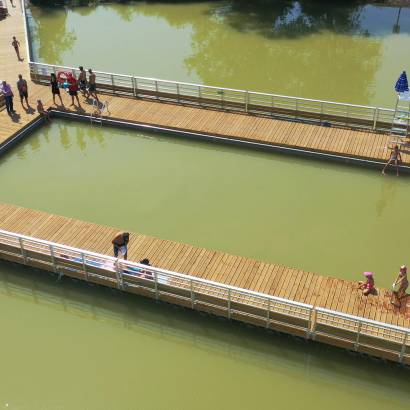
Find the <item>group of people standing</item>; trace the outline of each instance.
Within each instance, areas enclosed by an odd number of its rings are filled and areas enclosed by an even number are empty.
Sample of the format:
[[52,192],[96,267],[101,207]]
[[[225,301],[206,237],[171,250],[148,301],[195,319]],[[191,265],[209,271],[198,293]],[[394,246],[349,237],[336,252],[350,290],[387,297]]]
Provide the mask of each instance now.
[[[28,98],[28,86],[27,81],[23,78],[22,74],[18,74],[18,79],[16,83],[16,87],[18,91],[22,107],[27,111],[31,110],[34,111],[30,105]],[[14,95],[12,88],[6,81],[2,81],[0,88],[0,93],[4,96],[5,100],[6,109],[9,116],[12,116],[16,114],[13,101]],[[41,99],[38,99],[36,108],[38,113],[44,117],[49,122],[49,112],[45,109]],[[27,107],[23,106],[25,101]]]
[[66,83],[60,82],[54,73],[51,74],[50,79],[50,84],[53,98],[53,102],[56,106],[56,96],[58,96],[60,103],[64,106],[60,90],[62,86],[64,89],[66,84],[68,92],[71,97],[71,106],[74,106],[76,101],[79,108],[81,108],[81,104],[78,95],[79,90],[85,98],[93,97],[97,101],[99,101],[96,89],[96,76],[90,67],[88,70],[88,80],[87,78],[87,74],[82,65],[79,68],[79,75],[77,79],[73,73],[69,73],[70,75],[66,77]]

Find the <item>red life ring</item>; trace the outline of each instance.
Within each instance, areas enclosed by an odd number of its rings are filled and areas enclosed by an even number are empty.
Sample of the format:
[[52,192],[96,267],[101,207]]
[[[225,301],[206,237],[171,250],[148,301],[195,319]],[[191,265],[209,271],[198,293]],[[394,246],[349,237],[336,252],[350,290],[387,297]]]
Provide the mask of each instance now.
[[71,83],[75,82],[75,78],[74,78],[72,73],[68,71],[59,71],[57,74],[57,81],[62,84],[67,83],[65,82]]

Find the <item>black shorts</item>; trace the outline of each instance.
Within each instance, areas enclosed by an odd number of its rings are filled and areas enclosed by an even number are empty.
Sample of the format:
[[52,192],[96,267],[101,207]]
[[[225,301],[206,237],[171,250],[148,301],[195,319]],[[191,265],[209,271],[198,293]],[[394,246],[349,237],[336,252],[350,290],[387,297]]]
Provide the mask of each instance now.
[[77,90],[69,90],[69,95],[75,97],[73,96],[77,96]]
[[96,90],[96,85],[94,84],[89,84],[89,91],[91,92],[95,92]]
[[53,89],[55,88],[52,89],[52,94],[55,95],[60,95],[60,89],[58,88]]
[[28,98],[28,93],[27,91],[23,92],[19,91],[19,94],[21,99],[24,98]]
[[87,84],[85,80],[80,80],[79,82],[79,86],[81,90],[85,90],[86,88],[86,86]]

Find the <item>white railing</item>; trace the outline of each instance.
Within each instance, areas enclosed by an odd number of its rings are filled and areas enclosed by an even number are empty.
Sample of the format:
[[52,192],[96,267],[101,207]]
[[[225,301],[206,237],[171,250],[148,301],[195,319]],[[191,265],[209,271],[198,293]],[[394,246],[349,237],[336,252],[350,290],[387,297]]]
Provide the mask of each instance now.
[[[99,71],[95,71],[99,90],[108,93],[137,97],[147,97],[165,101],[172,101],[187,104],[187,103],[202,107],[217,108],[240,112],[277,116],[288,119],[310,121],[326,125],[332,124],[376,131],[390,131],[395,110],[370,106],[349,104],[250,91],[229,88],[209,86],[197,84],[118,74]],[[59,70],[69,70],[78,75],[79,70],[75,68],[40,63],[32,61],[30,50],[31,44],[25,1],[22,0],[22,9],[23,13],[28,57],[31,75],[39,81],[48,84],[48,75]]]
[[6,259],[52,271],[60,275],[65,275],[148,296],[159,300],[163,300],[226,317],[252,323],[269,328],[277,328],[309,338],[318,339],[323,336],[343,342],[353,350],[362,351],[371,347],[372,353],[377,356],[377,351],[391,354],[397,361],[402,362],[410,357],[410,329],[391,325],[314,306],[227,285],[179,273],[140,264],[64,245],[6,231],[0,229],[0,258]]
[[[390,109],[317,100],[265,93],[254,92],[235,89],[164,80],[154,78],[138,77],[99,71],[95,71],[99,91],[112,94],[133,97],[142,97],[165,101],[171,101],[203,107],[226,109],[225,110],[283,117],[287,119],[317,122],[327,125],[326,123],[363,129],[385,131],[390,129],[394,114],[394,110]],[[79,70],[75,68],[34,62],[30,62],[30,71],[33,79],[41,83],[49,84],[49,74],[61,71],[69,71],[78,76]]]

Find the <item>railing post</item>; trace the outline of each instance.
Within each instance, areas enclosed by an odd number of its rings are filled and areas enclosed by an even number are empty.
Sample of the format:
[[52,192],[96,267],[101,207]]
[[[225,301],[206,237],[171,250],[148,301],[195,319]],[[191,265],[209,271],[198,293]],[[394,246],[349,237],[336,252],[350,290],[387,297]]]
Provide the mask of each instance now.
[[275,102],[274,104],[274,97],[272,94],[271,101],[271,116],[273,116]]
[[296,97],[295,102],[295,118],[299,117],[298,116],[297,114],[298,110],[298,100]]
[[158,82],[159,81],[155,80],[155,86],[156,98],[159,99],[158,90]]
[[180,96],[179,83],[176,83],[177,96],[178,104],[180,101]]
[[349,111],[349,105],[348,107],[347,105],[346,110],[345,125],[348,125]]
[[83,272],[84,270],[85,277],[87,281],[89,280],[88,275],[88,273],[86,267],[85,258],[84,253],[81,253],[81,257],[83,268]]
[[136,86],[135,81],[136,83],[135,77],[132,77],[132,82],[133,92],[133,96],[135,97],[137,96],[136,91]]
[[359,346],[359,342],[360,334],[362,327],[362,323],[360,320],[357,332],[357,335],[356,340],[354,346],[354,350],[357,351]]
[[115,75],[111,74],[111,80],[113,92],[115,95],[115,87],[114,76]]
[[249,92],[247,90],[245,93],[245,112],[248,113],[249,96]]
[[116,274],[117,280],[117,288],[119,289],[123,289],[122,272],[120,265],[119,259],[117,259],[115,263]]
[[231,289],[228,289],[228,319],[232,318],[231,317]]
[[375,108],[374,112],[373,125],[373,130],[376,130],[377,126],[377,123],[379,112],[378,108]]
[[399,362],[402,363],[404,358],[404,356],[406,349],[407,346],[406,345],[409,333],[406,333],[404,336],[403,342],[401,350],[399,357]]
[[190,283],[191,300],[191,305],[192,309],[194,309],[195,303],[195,298],[193,286],[193,281],[191,278]]
[[314,307],[310,309],[310,312],[308,324],[308,338],[314,340],[315,336],[316,320],[317,316],[317,312],[315,307]]
[[49,247],[52,263],[54,271],[55,272],[57,272],[57,269],[55,261],[55,257],[54,250],[51,244],[50,243]]
[[22,238],[19,238],[19,242],[21,250],[21,254],[23,258],[25,265],[27,262],[27,258],[25,250],[23,245],[23,241]]
[[201,107],[202,105],[202,101],[201,103],[202,97],[202,90],[200,85],[198,88],[198,93],[199,103]]
[[320,121],[322,120],[324,112],[324,104],[325,103],[321,102],[321,106],[320,117]]
[[268,299],[267,306],[266,324],[266,329],[268,329],[270,324],[270,307],[271,301],[272,300]]
[[223,110],[224,104],[224,91],[222,90],[220,90],[221,100],[221,107]]
[[156,300],[159,300],[159,296],[158,283],[158,275],[156,271],[154,271],[154,278],[155,294]]

